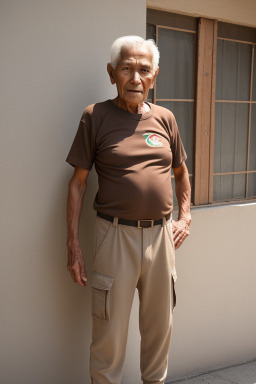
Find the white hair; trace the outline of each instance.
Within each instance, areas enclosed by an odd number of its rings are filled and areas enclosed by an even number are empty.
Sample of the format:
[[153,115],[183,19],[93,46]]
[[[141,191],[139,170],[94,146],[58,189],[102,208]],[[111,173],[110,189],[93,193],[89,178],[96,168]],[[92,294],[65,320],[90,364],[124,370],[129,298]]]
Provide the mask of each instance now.
[[153,59],[153,73],[156,73],[155,72],[158,67],[160,54],[158,48],[155,43],[154,40],[150,39],[146,40],[141,37],[137,36],[124,36],[115,40],[111,47],[111,66],[115,69],[118,62],[120,58],[122,49],[127,48],[129,48],[138,45],[145,45],[149,47],[152,53]]

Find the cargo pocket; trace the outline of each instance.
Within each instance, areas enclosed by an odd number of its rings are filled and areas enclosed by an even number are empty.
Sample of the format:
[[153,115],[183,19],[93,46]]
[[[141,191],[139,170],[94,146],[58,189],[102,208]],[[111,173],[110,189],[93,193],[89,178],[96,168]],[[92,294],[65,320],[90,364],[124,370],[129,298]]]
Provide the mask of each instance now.
[[174,270],[171,275],[172,277],[172,289],[171,287],[172,293],[172,312],[176,306],[176,296],[175,285],[177,278],[176,270]]
[[92,314],[93,318],[100,320],[104,320],[109,321],[110,319],[110,312],[109,308],[110,300],[110,292],[113,282],[114,278],[97,272],[93,272],[92,283]]

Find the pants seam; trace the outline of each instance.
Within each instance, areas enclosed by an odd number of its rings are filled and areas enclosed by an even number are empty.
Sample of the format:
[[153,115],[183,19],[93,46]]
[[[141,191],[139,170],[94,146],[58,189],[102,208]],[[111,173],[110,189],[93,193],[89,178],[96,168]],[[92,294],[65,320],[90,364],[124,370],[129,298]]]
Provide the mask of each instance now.
[[143,316],[141,316],[142,333],[141,338],[142,338],[141,341],[141,355],[142,367],[141,372],[142,370],[141,374],[142,372],[142,377],[143,379],[145,365],[144,362],[144,347],[145,339],[144,334],[145,336],[143,321]]

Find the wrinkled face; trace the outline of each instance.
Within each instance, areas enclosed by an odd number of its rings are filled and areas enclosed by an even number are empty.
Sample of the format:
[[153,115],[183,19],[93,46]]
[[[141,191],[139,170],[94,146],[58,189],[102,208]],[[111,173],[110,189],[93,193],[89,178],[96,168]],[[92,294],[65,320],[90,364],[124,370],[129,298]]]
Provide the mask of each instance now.
[[154,75],[153,73],[152,53],[148,47],[144,45],[138,45],[138,46],[127,48],[122,50],[120,60],[119,60],[115,69],[108,65],[108,70],[112,84],[116,84],[119,98],[123,105],[130,105],[137,106],[147,99],[149,89],[153,84],[158,72],[158,68]]

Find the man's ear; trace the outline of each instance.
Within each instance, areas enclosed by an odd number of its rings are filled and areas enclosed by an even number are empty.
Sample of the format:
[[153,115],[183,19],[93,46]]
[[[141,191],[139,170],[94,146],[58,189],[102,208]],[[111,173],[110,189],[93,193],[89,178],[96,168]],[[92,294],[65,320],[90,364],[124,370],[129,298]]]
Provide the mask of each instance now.
[[154,87],[155,80],[159,72],[159,68],[158,66],[153,77],[152,83],[150,87],[150,89],[153,89]]
[[114,73],[115,70],[113,68],[109,62],[107,65],[107,69],[110,79],[111,83],[114,84],[116,83]]

